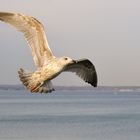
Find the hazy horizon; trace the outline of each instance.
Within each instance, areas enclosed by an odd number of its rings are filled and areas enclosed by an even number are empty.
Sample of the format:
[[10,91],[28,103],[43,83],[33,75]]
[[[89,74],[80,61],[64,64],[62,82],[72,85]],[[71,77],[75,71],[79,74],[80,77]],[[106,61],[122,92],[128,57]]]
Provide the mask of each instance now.
[[[140,86],[140,78],[139,73],[140,69],[140,65],[137,61],[140,60],[140,41],[139,37],[140,33],[140,11],[139,7],[140,3],[138,0],[129,1],[131,0],[119,0],[115,1],[107,0],[106,1],[102,0],[78,0],[74,1],[60,0],[59,1],[49,0],[35,1],[31,0],[28,2],[24,1],[12,0],[11,2],[7,0],[4,1],[0,0],[1,4],[0,7],[0,11],[19,12],[27,14],[32,16],[36,18],[43,23],[48,39],[49,45],[53,52],[57,56],[68,56],[74,59],[87,58],[91,60],[95,66],[97,71],[98,77],[98,82],[99,86]],[[35,69],[30,50],[22,34],[18,32],[13,28],[4,23],[0,22],[0,63],[1,67],[0,74],[0,84],[20,84],[17,72],[20,67],[29,70],[33,71]],[[78,86],[88,86],[82,80],[77,77],[72,73],[62,73],[58,78],[53,81],[54,85],[58,85],[71,86],[75,85]]]

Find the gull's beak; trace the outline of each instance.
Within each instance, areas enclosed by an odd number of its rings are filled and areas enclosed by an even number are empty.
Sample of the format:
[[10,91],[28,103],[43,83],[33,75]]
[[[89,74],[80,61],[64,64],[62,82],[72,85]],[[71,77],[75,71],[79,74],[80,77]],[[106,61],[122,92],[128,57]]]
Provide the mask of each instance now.
[[76,60],[72,60],[72,63],[77,63],[77,61]]
[[78,62],[76,60],[72,60],[69,64],[70,65],[76,64]]

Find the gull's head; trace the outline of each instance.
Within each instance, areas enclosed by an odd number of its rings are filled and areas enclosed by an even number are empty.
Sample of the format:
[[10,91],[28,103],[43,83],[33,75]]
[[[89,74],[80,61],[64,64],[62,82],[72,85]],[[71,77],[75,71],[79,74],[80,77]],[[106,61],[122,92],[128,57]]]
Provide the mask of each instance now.
[[59,58],[59,63],[64,66],[75,63],[75,60],[74,60],[69,57],[64,56]]

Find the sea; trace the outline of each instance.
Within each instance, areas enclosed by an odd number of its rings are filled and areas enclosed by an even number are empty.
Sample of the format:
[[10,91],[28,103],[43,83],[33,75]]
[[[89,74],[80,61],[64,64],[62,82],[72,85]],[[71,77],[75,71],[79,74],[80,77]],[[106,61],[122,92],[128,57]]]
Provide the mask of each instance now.
[[30,93],[25,90],[0,90],[0,140],[140,140],[140,88],[136,87],[118,88],[116,87],[112,88],[100,88],[89,90],[57,90],[54,92],[47,94],[36,94]]

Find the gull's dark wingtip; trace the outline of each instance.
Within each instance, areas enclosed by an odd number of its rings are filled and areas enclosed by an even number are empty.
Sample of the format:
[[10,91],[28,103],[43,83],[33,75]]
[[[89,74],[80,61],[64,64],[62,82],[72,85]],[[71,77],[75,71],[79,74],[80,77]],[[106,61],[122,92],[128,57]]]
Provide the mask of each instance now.
[[98,80],[96,70],[94,68],[95,72],[93,76],[92,82],[90,83],[93,87],[97,87]]
[[0,12],[0,16],[13,16],[14,14],[15,13],[5,12]]
[[93,83],[92,86],[97,87],[97,83]]
[[5,21],[5,17],[13,16],[14,14],[15,13],[5,12],[0,12],[0,20],[4,22]]

